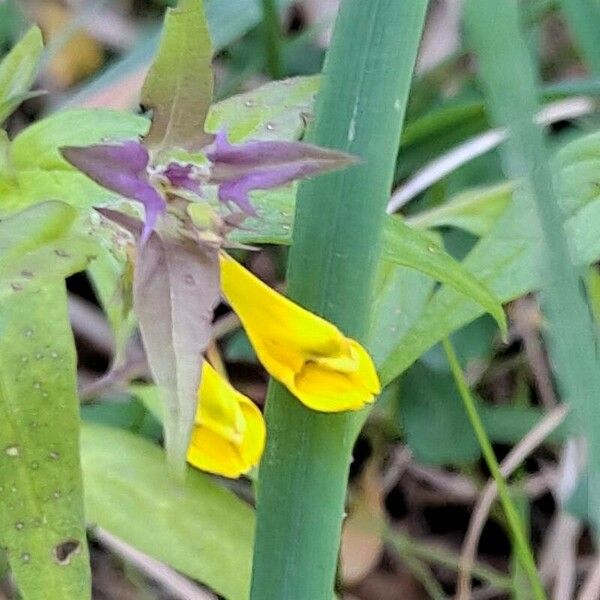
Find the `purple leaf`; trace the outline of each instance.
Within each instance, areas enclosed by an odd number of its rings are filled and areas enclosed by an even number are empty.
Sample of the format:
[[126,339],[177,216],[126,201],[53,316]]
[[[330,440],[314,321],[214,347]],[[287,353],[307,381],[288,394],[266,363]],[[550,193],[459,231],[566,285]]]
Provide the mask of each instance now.
[[187,240],[180,240],[164,236],[154,231],[138,254],[135,270],[134,287],[134,305],[152,374],[157,384],[162,388],[166,402],[165,431],[167,454],[174,469],[180,473],[185,467],[186,455],[195,415],[203,354],[211,339],[213,311],[219,299],[219,267],[217,251]]
[[[203,355],[212,337],[212,325],[213,311],[219,300],[220,292],[218,250],[187,240],[176,239],[158,231],[153,231],[145,245],[137,253],[134,280],[134,306],[153,378],[163,391],[165,403],[165,437],[168,458],[175,470],[180,472],[185,466],[187,450],[195,418]],[[114,210],[98,208],[100,214],[127,230],[137,239],[141,236],[143,224],[136,219]]]
[[130,199],[140,202],[145,208],[145,224],[141,239],[142,246],[145,243],[154,227],[159,216],[166,208],[166,202],[148,180],[147,168],[149,163],[149,153],[139,142],[129,141],[121,144],[93,145],[85,147],[61,147],[61,153],[67,161],[103,187]]
[[355,158],[347,154],[300,142],[272,141],[253,141],[235,145],[230,144],[225,131],[221,130],[216,136],[213,144],[207,148],[206,156],[212,162],[211,182],[219,185],[218,194],[221,201],[234,203],[242,210],[250,214],[255,214],[249,198],[249,192],[256,189],[270,189],[282,186],[298,179],[303,179],[321,173],[339,168],[356,162]]

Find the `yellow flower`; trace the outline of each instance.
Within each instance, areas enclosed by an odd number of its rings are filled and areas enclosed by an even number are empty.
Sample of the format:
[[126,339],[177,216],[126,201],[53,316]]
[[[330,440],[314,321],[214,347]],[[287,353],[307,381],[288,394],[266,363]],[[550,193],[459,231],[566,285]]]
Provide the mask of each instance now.
[[205,361],[203,367],[200,388],[198,393],[199,401],[194,427],[187,455],[188,462],[199,469],[231,478],[236,478],[258,465],[265,445],[266,429],[261,411],[250,399],[238,392]]
[[225,297],[240,319],[261,362],[269,373],[283,384],[304,404],[311,409],[324,412],[336,412],[361,409],[366,404],[373,402],[374,396],[380,392],[380,383],[372,360],[364,348],[356,341],[345,337],[334,325],[304,309],[267,286],[224,252],[220,254],[222,291]]

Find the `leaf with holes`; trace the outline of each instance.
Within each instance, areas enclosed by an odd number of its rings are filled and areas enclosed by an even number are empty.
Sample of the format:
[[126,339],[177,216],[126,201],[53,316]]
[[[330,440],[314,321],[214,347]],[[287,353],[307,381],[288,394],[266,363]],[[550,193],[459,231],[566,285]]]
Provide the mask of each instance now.
[[76,355],[67,312],[66,292],[63,282],[54,282],[35,292],[27,292],[4,299],[0,307],[0,496],[3,508],[0,512],[0,542],[7,550],[9,562],[22,596],[28,600],[45,600],[49,598],[90,598],[90,578],[83,509],[83,497],[79,457],[79,409],[76,388]]

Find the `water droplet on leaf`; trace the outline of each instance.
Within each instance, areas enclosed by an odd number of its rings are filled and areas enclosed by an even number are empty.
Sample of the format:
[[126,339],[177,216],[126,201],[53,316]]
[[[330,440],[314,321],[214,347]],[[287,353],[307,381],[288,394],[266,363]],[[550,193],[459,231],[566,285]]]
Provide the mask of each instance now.
[[20,450],[18,446],[16,445],[12,445],[5,448],[5,453],[10,457],[19,457],[20,455]]

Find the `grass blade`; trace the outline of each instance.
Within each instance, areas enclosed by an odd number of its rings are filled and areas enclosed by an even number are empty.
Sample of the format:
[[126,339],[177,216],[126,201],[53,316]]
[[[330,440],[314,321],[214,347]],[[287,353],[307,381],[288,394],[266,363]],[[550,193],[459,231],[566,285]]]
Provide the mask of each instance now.
[[[413,0],[403,2],[348,0],[342,3],[325,68],[327,76],[317,103],[317,117],[309,141],[360,156],[362,164],[300,185],[289,265],[289,294],[294,300],[334,322],[348,335],[363,340],[367,333],[376,269],[380,250],[386,203],[389,196],[404,113],[427,4],[426,0]],[[312,600],[331,597],[337,559],[350,454],[356,433],[364,414],[324,415],[307,410],[278,384],[272,384],[267,405],[267,418],[270,435],[260,471],[252,594],[252,600]]]

